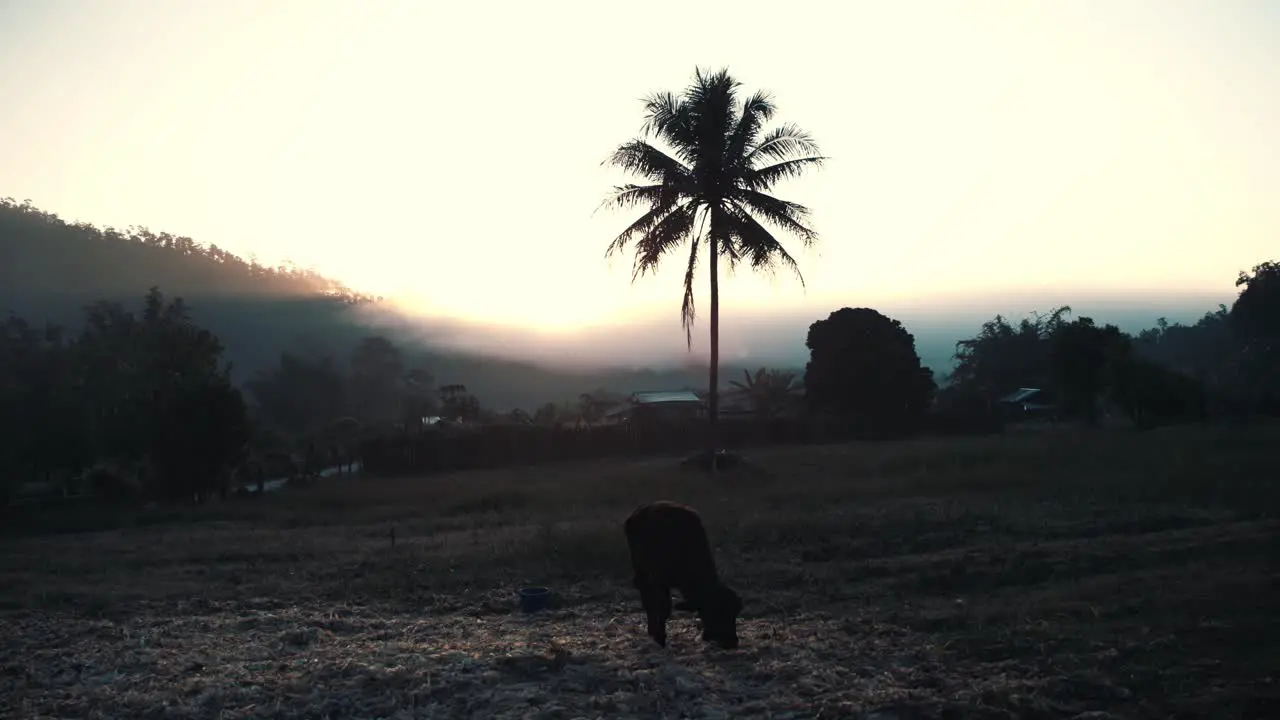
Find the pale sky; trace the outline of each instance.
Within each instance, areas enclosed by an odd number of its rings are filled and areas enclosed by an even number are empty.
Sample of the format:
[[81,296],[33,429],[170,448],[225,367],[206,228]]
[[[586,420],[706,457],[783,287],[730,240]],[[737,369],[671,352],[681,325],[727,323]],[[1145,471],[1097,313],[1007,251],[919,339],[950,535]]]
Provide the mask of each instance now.
[[[0,195],[29,200],[68,219],[173,232],[273,263],[286,257],[364,290],[415,298],[429,313],[550,331],[660,314],[681,347],[678,312],[683,259],[631,286],[629,259],[606,264],[603,249],[636,213],[593,212],[611,186],[628,180],[599,162],[641,128],[643,94],[686,87],[696,66],[729,68],[745,88],[773,91],[782,120],[811,131],[831,160],[821,171],[778,187],[777,195],[809,205],[822,240],[814,253],[785,237],[806,274],[808,293],[788,274],[771,281],[742,272],[722,284],[725,314],[901,303],[947,310],[971,297],[1004,293],[1218,293],[1229,299],[1236,272],[1278,255],[1280,228],[1280,1],[1211,0],[748,2],[439,2],[376,0],[0,0]],[[699,281],[699,309],[707,309],[705,274]]]

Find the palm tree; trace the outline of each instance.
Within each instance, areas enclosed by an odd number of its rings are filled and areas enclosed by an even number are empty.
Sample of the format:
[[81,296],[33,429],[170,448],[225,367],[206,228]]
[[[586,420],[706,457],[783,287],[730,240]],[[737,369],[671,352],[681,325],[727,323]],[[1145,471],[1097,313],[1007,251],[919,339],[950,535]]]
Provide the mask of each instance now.
[[744,382],[730,381],[730,385],[738,392],[751,400],[753,408],[757,415],[766,418],[772,418],[786,408],[788,402],[797,392],[795,372],[760,367],[754,376],[747,370],[743,370]]
[[[641,176],[647,184],[617,186],[602,206],[617,208],[645,207],[645,212],[613,240],[606,251],[606,259],[635,242],[632,281],[657,268],[664,256],[687,244],[689,250],[680,318],[690,349],[695,312],[693,280],[701,246],[707,245],[710,262],[710,334],[709,451],[715,453],[719,378],[719,260],[723,256],[732,272],[740,262],[748,262],[752,269],[773,272],[780,264],[794,271],[804,285],[797,263],[765,224],[797,236],[809,248],[818,236],[807,224],[809,209],[768,194],[779,180],[797,176],[824,161],[813,138],[797,127],[786,123],[766,132],[763,125],[777,112],[770,95],[760,91],[739,102],[737,90],[740,86],[724,69],[709,75],[698,69],[694,81],[679,98],[670,93],[651,94],[645,101],[646,119],[640,137],[620,145],[604,163]],[[667,150],[650,141],[662,141]]]

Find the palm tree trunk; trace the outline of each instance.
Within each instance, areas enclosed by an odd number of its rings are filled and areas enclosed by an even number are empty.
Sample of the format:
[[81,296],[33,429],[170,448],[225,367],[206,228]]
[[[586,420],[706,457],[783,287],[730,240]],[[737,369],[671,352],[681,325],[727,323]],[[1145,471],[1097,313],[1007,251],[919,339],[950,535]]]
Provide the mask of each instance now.
[[709,472],[713,474],[716,472],[718,437],[717,431],[719,391],[718,387],[719,367],[719,308],[718,285],[718,256],[719,244],[716,229],[713,224],[710,234],[710,358],[708,408],[708,432],[707,437]]

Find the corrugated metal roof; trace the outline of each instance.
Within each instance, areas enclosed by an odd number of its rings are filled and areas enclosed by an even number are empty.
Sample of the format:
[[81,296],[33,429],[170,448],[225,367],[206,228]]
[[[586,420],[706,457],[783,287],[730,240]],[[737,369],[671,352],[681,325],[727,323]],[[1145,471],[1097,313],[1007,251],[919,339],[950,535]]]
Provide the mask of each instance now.
[[667,403],[672,402],[702,403],[701,399],[694,393],[690,391],[648,391],[632,393],[632,402],[639,404]]
[[1000,399],[999,402],[1020,403],[1037,394],[1043,391],[1038,388],[1019,388],[1018,390]]
[[601,414],[601,419],[609,418],[624,414],[631,410],[631,406],[628,404],[623,404],[612,408]]

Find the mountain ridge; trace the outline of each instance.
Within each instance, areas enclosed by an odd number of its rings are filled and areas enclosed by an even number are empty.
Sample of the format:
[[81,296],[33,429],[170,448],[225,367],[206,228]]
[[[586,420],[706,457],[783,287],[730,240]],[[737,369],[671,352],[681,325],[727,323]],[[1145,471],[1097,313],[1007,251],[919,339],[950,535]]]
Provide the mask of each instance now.
[[[0,310],[37,323],[48,322],[76,330],[83,321],[84,306],[99,300],[116,301],[133,310],[150,287],[156,286],[168,297],[183,297],[193,320],[223,340],[236,384],[242,385],[258,372],[275,366],[281,353],[324,354],[345,358],[363,336],[381,334],[402,346],[411,362],[432,374],[438,382],[465,384],[488,407],[501,410],[569,400],[596,389],[627,393],[638,390],[705,386],[707,368],[691,362],[672,367],[640,367],[562,368],[535,361],[504,358],[435,346],[387,324],[360,320],[354,309],[380,303],[382,298],[353,291],[344,284],[287,262],[272,269],[188,238],[134,226],[123,231],[80,223],[69,223],[54,214],[8,198],[0,199]],[[742,368],[725,367],[725,376],[737,376]]]

